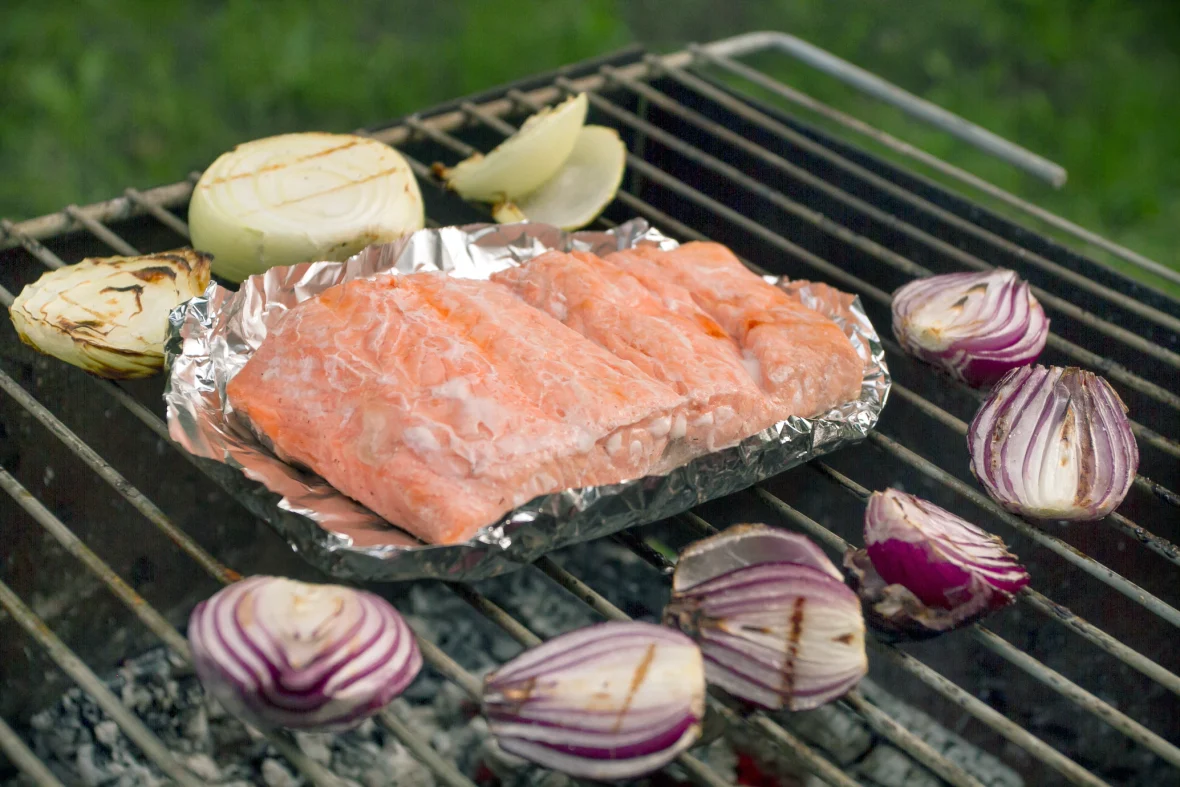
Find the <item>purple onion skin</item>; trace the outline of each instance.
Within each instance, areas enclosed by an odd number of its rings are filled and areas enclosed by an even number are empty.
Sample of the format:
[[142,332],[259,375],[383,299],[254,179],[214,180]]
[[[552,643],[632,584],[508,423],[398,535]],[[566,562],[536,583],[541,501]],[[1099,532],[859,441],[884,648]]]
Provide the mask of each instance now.
[[803,536],[762,525],[737,525],[683,549],[673,579],[673,595],[664,612],[665,623],[678,627],[700,644],[708,681],[747,703],[769,709],[808,710],[844,695],[859,682],[868,666],[864,648],[864,622],[858,597],[844,584],[843,576],[817,545]]
[[[844,564],[852,587],[860,597],[863,604],[866,623],[872,628],[879,639],[889,642],[924,641],[978,621],[990,614],[997,597],[1004,598],[1006,594],[999,591],[992,593],[980,592],[969,601],[952,609],[926,605],[903,585],[886,583],[875,570],[866,550],[848,550],[844,558]],[[1001,607],[1012,601],[1009,595]]]
[[[979,273],[958,273],[929,277],[911,282],[895,292],[892,309],[894,336],[908,353],[938,368],[956,379],[975,387],[991,386],[1010,370],[1036,362],[1048,339],[1049,324],[1042,307],[1031,294],[1029,286],[1012,271],[997,269]],[[919,325],[918,315],[932,308],[946,324],[944,333]]]
[[229,586],[194,608],[187,628],[196,672],[206,690],[233,714],[254,727],[265,730],[282,727],[315,732],[342,732],[353,728],[383,708],[411,683],[423,663],[413,634],[392,605],[374,594],[337,586],[311,585],[273,577],[250,577]]
[[865,549],[846,554],[845,564],[866,607],[868,623],[876,629],[911,638],[923,638],[956,628],[1010,604],[1016,593],[1028,584],[1029,576],[1001,540],[926,500],[891,489],[872,494],[865,511]]
[[1103,378],[1078,368],[1033,366],[1012,370],[996,385],[970,425],[967,436],[972,472],[990,496],[1006,509],[1029,518],[1043,520],[1088,521],[1104,518],[1119,506],[1130,489],[1138,469],[1139,451],[1127,417],[1127,407]]

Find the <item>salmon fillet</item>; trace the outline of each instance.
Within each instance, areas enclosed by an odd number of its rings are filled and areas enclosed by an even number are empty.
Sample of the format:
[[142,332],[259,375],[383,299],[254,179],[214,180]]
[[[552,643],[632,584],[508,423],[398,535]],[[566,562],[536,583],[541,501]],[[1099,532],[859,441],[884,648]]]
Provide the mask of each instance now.
[[492,280],[506,286],[531,306],[541,309],[620,358],[634,363],[639,369],[689,398],[685,436],[706,451],[728,446],[775,423],[774,407],[744,368],[738,347],[713,319],[699,309],[671,312],[635,278],[597,256],[582,252],[566,253],[551,251],[520,266],[493,274]]
[[715,320],[738,343],[750,373],[774,400],[783,419],[790,414],[809,418],[857,397],[863,377],[863,364],[848,338],[833,321],[804,305],[748,270],[727,247],[712,242],[692,242],[666,252],[648,246],[613,253],[605,257],[640,281],[669,308],[684,313],[698,307]]
[[292,309],[226,388],[231,406],[286,457],[318,473],[337,489],[429,543],[461,543],[511,509],[539,495],[566,488],[611,483],[645,473],[663,452],[680,396],[494,284],[424,273],[342,283]]

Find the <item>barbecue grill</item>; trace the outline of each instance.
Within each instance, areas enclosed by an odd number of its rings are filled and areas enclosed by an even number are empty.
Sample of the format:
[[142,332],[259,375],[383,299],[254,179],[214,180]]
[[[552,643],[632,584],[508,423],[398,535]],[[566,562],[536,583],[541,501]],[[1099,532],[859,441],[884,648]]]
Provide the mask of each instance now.
[[[428,167],[490,149],[538,107],[587,90],[594,122],[617,127],[629,147],[628,178],[599,225],[641,216],[675,238],[718,240],[766,272],[823,281],[859,295],[879,331],[889,326],[889,292],[918,275],[1004,266],[1031,281],[1053,324],[1045,362],[1086,367],[1105,375],[1128,404],[1142,454],[1141,473],[1121,511],[1097,523],[1066,526],[1025,522],[990,502],[969,476],[964,434],[980,395],[938,376],[884,339],[896,386],[889,408],[865,444],[805,465],[744,493],[701,506],[679,518],[615,537],[648,564],[634,566],[647,587],[668,582],[667,550],[739,521],[762,521],[803,532],[836,555],[859,540],[863,499],[890,484],[917,493],[1001,535],[1028,566],[1033,581],[1014,606],[983,623],[927,643],[902,647],[870,639],[872,681],[1010,765],[1030,784],[1180,784],[1180,665],[1171,646],[1180,621],[1176,522],[1180,499],[1180,301],[1030,227],[1046,225],[1164,278],[1180,281],[1174,272],[1046,212],[790,88],[741,60],[770,48],[826,71],[1050,182],[1064,182],[1061,168],[792,37],[761,32],[661,56],[631,49],[361,131],[402,150],[421,180],[431,225],[487,221],[487,214],[439,188]],[[167,440],[159,380],[122,384],[102,381],[21,348],[6,320],[0,341],[0,515],[4,559],[0,606],[0,752],[35,785],[61,784],[16,731],[71,681],[87,693],[148,760],[179,785],[205,784],[99,678],[120,660],[160,641],[182,661],[189,651],[177,628],[195,601],[244,573],[315,574],[219,488],[224,478],[199,472]],[[4,303],[41,272],[88,257],[164,250],[186,243],[185,207],[199,172],[184,181],[17,223],[0,219],[0,298]],[[867,778],[789,718],[742,714],[719,698],[711,706],[710,734],[729,737],[758,759],[841,786]],[[868,686],[839,702],[869,729],[943,782],[961,786],[988,783],[965,756],[913,730]],[[632,608],[590,571],[576,575],[550,557],[527,568],[606,619],[624,619]],[[445,785],[473,784],[405,718],[387,710],[377,720]],[[474,587],[446,586],[524,646],[539,642],[528,617],[518,620]],[[270,742],[311,784],[339,784],[339,778],[282,734]],[[479,680],[419,631],[427,664],[475,697]],[[727,781],[698,755],[684,755],[672,766],[676,775],[704,786]],[[960,189],[1004,204],[1004,215],[960,194]],[[890,159],[865,151],[863,136],[890,151]],[[818,114],[838,136],[798,118]],[[379,587],[397,602],[405,587]]]

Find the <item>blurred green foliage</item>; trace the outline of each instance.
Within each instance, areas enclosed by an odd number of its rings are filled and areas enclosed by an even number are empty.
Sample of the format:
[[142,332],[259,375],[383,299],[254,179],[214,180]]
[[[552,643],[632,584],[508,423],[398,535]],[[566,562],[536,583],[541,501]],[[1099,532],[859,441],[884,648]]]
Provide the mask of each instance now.
[[348,3],[325,0],[177,0],[7,0],[0,18],[0,214],[19,219],[114,195],[127,185],[143,187],[174,181],[237,142],[283,131],[310,129],[345,131],[638,41],[660,50],[757,29],[779,29],[794,33],[1066,166],[1071,182],[1059,192],[782,56],[764,56],[755,63],[799,88],[1158,260],[1180,268],[1180,3],[1175,0],[689,0],[670,2],[651,0],[358,0]]

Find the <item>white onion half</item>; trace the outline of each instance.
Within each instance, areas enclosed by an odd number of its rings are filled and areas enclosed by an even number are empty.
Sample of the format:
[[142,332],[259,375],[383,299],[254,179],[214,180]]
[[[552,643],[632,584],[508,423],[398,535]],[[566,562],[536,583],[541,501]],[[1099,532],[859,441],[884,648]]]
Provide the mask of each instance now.
[[382,709],[408,686],[422,666],[421,656],[412,632],[396,610],[380,596],[340,586],[307,584],[281,578],[259,576],[236,582],[197,606],[190,617],[188,633],[196,671],[205,689],[232,713],[261,730],[279,727],[326,732],[349,730]]
[[556,174],[571,154],[584,123],[588,107],[586,94],[579,94],[554,107],[548,107],[527,119],[518,131],[486,155],[476,154],[451,168],[441,168],[438,172],[450,188],[466,199],[492,203],[514,200],[534,191]]
[[214,255],[213,273],[235,282],[274,266],[321,260],[343,260],[367,246],[391,241],[424,226],[424,207],[417,182],[405,159],[394,149],[378,141],[360,136],[317,133],[279,135],[242,144],[218,158],[204,173],[195,188],[188,211],[193,246]]
[[537,190],[512,202],[500,203],[492,213],[498,223],[512,223],[526,220],[553,225],[565,230],[580,229],[594,220],[613,200],[623,179],[626,157],[626,147],[616,129],[591,124],[581,129],[571,153],[559,170]]

